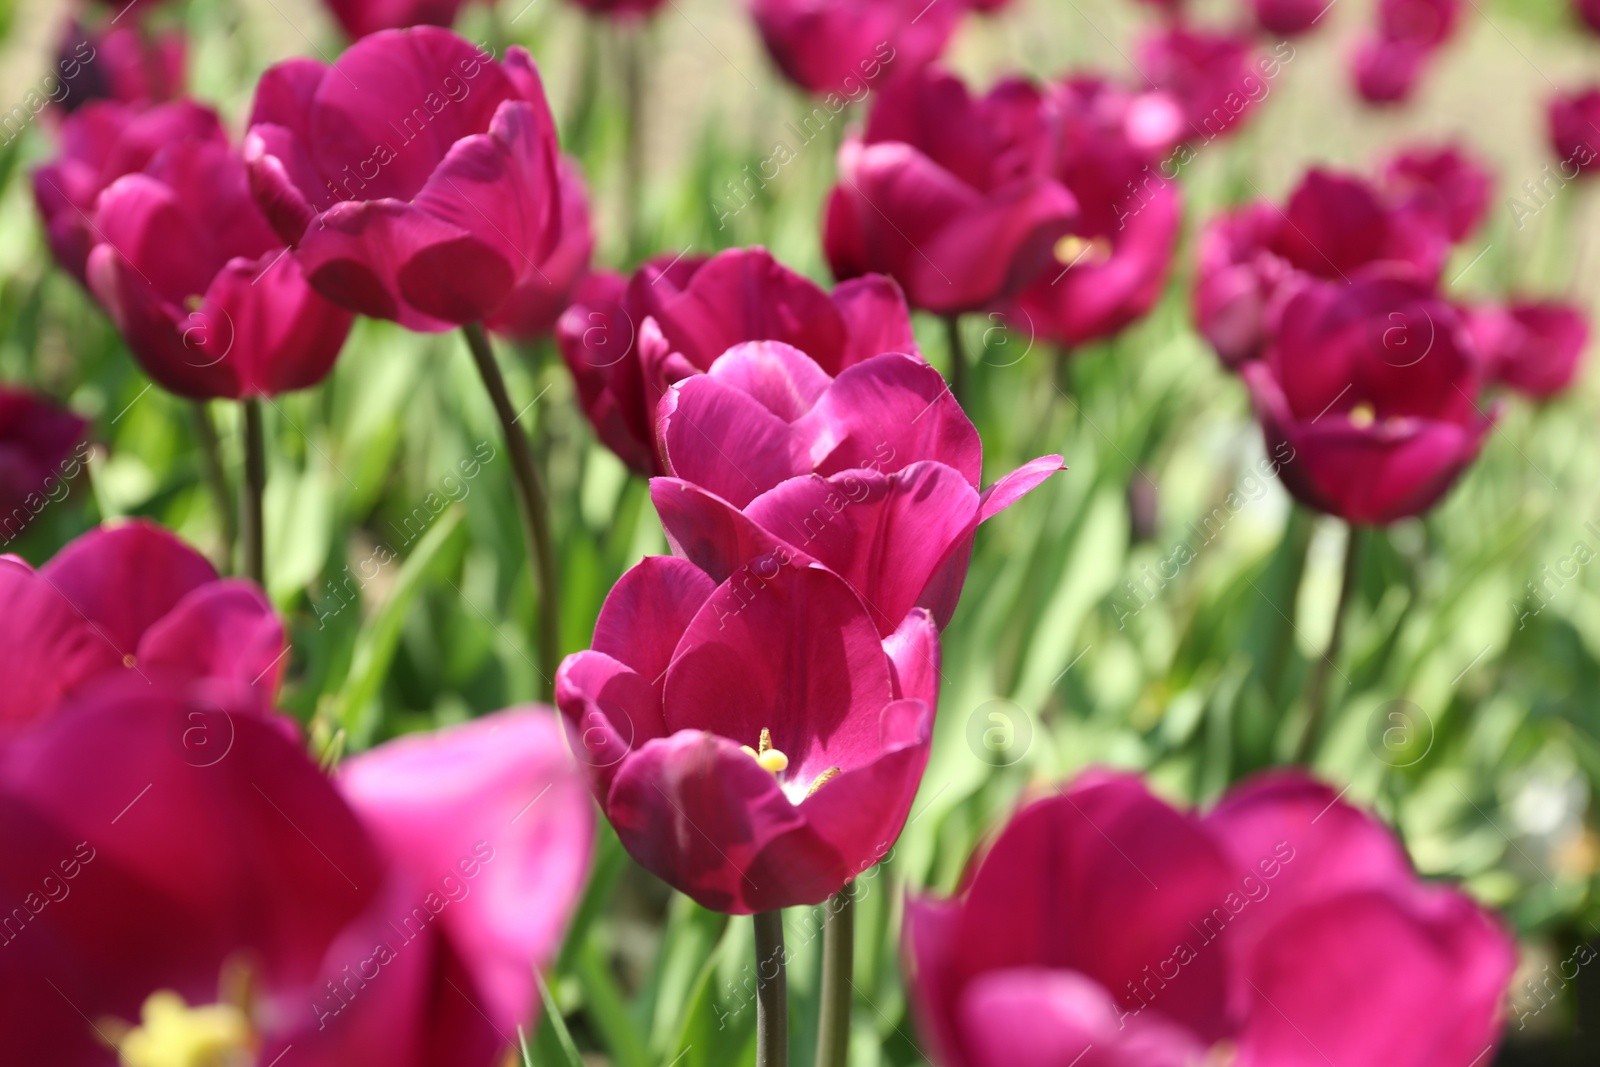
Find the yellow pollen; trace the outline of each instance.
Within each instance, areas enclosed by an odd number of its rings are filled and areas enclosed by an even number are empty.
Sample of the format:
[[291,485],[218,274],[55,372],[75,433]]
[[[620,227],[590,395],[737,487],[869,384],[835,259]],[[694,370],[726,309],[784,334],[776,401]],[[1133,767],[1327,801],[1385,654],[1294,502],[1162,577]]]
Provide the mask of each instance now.
[[841,773],[840,768],[836,767],[830,767],[817,776],[810,786],[807,793],[808,798],[813,795],[825,784]]
[[1354,426],[1364,428],[1372,425],[1375,420],[1375,410],[1372,404],[1365,402],[1361,402],[1351,409],[1349,416],[1350,421]]
[[1091,265],[1105,262],[1111,258],[1112,249],[1110,241],[1104,237],[1086,238],[1076,235],[1066,235],[1058,240],[1052,251],[1057,262],[1069,267],[1079,265]]
[[122,662],[125,667],[131,669],[135,667],[137,662],[135,655],[131,653],[123,655]]
[[176,993],[164,990],[148,996],[141,1009],[141,1025],[128,1030],[117,1044],[122,1063],[127,1067],[253,1067],[255,1062],[253,1034],[246,1016],[237,1006],[222,1004],[191,1007]]
[[742,751],[754,758],[759,766],[775,776],[787,769],[789,762],[787,755],[772,746],[770,729],[762,728],[759,739],[759,748],[753,749],[749,745],[741,746]]
[[203,296],[196,294],[191,294],[184,299],[183,304],[186,311],[192,314],[196,312],[203,306],[204,300]]

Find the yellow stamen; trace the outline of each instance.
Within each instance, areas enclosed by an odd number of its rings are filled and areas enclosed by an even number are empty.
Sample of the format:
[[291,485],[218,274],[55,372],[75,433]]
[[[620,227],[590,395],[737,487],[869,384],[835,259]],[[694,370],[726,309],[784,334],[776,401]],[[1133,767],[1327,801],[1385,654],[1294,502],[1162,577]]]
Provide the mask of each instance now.
[[830,767],[820,774],[811,784],[806,795],[808,798],[813,795],[825,784],[841,773],[840,768],[836,767]]
[[1061,264],[1069,267],[1079,265],[1091,265],[1105,262],[1111,258],[1112,250],[1110,241],[1103,236],[1090,239],[1077,235],[1066,235],[1057,241],[1053,249],[1054,258]]
[[1375,420],[1375,410],[1372,404],[1365,402],[1361,402],[1351,409],[1349,416],[1350,422],[1357,427],[1364,428],[1372,425]]
[[186,311],[192,314],[196,312],[203,306],[204,300],[203,296],[196,294],[191,294],[184,299],[183,304]]
[[788,768],[789,762],[787,755],[772,746],[770,729],[762,728],[759,739],[759,747],[753,750],[749,745],[741,746],[742,751],[750,755],[763,769],[776,776]]
[[148,996],[141,1009],[141,1024],[126,1031],[117,1043],[122,1063],[127,1067],[251,1067],[255,1064],[254,1036],[244,1012],[234,1005],[219,1004],[191,1007],[175,992],[164,990]]
[[125,667],[131,669],[135,667],[137,662],[135,655],[131,653],[124,655],[122,662]]
[[759,743],[758,754],[767,752],[772,748],[770,728],[762,728],[759,739]]

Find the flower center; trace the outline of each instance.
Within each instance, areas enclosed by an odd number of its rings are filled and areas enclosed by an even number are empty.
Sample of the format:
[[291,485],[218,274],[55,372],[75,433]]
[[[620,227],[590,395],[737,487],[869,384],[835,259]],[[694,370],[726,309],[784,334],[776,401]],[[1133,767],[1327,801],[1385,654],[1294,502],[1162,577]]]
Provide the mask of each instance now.
[[1349,413],[1349,421],[1358,428],[1365,428],[1371,426],[1375,421],[1375,410],[1372,404],[1364,401],[1354,406]]
[[163,990],[150,995],[141,1007],[141,1025],[127,1029],[116,1045],[125,1067],[254,1067],[256,1042],[247,1017],[240,1008],[225,1003],[191,1007],[175,992]]
[[840,767],[830,767],[817,776],[806,788],[804,793],[797,800],[795,794],[801,783],[783,781],[782,777],[789,767],[789,760],[786,754],[772,746],[770,729],[762,727],[757,749],[747,745],[741,746],[742,750],[756,760],[757,764],[778,779],[785,792],[793,802],[798,803],[812,795],[825,784],[840,773]]
[[1079,265],[1093,265],[1106,262],[1111,258],[1112,250],[1111,242],[1103,236],[1087,238],[1077,235],[1065,235],[1054,244],[1053,255],[1058,262],[1070,268]]

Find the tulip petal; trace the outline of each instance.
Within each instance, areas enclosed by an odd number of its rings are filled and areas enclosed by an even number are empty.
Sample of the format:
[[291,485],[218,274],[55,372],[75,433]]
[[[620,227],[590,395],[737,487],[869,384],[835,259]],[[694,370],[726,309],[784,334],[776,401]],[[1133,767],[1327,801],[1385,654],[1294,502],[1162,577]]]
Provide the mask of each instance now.
[[890,660],[896,697],[925,703],[930,708],[937,708],[940,685],[942,678],[940,671],[941,655],[938,630],[933,617],[924,609],[913,609],[904,618],[894,632],[884,639],[883,647]]
[[[686,481],[674,478],[651,479],[651,497],[673,553],[692,563],[719,585],[746,565],[778,553],[784,546],[780,539],[723,499]],[[798,559],[800,555],[790,552],[790,559]],[[797,478],[780,484],[781,488]]]
[[678,382],[668,390],[658,410],[658,435],[668,472],[742,507],[775,483],[811,471],[804,441],[792,426],[778,418],[751,396],[709,375],[696,375]]
[[558,671],[555,686],[555,699],[565,719],[571,747],[578,762],[583,766],[598,800],[604,803],[614,776],[624,759],[638,746],[666,734],[661,707],[661,682],[655,683],[601,652],[585,651],[566,657]]
[[272,606],[257,586],[242,580],[224,579],[195,588],[145,631],[138,644],[137,661],[142,671],[172,671],[182,677],[228,679],[259,688],[268,703],[276,692],[285,667],[284,628]]
[[823,367],[835,377],[844,369],[886,352],[896,352],[914,356],[920,355],[903,291],[893,279],[884,275],[871,274],[842,281],[833,291],[832,300],[844,322],[848,340],[837,367]]
[[48,581],[12,557],[0,557],[0,619],[6,620],[6,639],[0,642],[0,673],[7,681],[0,689],[0,734],[9,733],[42,716],[59,703],[64,695],[86,679],[120,665],[120,658],[105,640],[97,636],[81,615]]

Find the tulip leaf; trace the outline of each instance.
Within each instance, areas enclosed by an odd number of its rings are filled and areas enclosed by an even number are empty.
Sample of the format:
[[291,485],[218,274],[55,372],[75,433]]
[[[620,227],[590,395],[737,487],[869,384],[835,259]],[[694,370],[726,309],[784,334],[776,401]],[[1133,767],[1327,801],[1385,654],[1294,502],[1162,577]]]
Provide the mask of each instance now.
[[[559,1008],[543,975],[536,971],[535,976],[542,1006],[543,1017],[536,1031],[533,1044],[535,1055],[530,1062],[538,1067],[585,1067],[584,1061],[573,1040]],[[529,1059],[525,1043],[523,1049],[524,1060]]]

